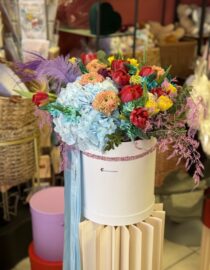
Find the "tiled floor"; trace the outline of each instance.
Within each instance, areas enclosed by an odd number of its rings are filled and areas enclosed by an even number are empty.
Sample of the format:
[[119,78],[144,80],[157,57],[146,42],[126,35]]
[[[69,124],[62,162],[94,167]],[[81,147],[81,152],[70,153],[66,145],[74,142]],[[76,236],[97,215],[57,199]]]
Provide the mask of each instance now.
[[[167,240],[165,240],[164,249],[163,266],[163,270],[199,270],[199,263],[200,259],[199,252],[199,247],[188,247],[176,244]],[[28,258],[27,258],[22,261],[14,268],[11,270],[30,270],[30,264]]]
[[167,240],[165,240],[164,250],[163,263],[163,270],[199,270],[200,257],[199,252],[199,247],[188,247],[176,244]]

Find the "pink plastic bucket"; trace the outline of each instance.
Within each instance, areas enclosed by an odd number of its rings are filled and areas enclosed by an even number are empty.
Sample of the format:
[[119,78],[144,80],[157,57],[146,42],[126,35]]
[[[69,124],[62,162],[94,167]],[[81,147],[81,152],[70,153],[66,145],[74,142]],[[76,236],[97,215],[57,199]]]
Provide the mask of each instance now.
[[30,205],[32,218],[32,222],[33,240],[35,252],[39,257],[45,260],[50,261],[63,261],[64,235],[64,187],[51,187],[46,189],[45,189],[38,192],[33,195],[30,201]]

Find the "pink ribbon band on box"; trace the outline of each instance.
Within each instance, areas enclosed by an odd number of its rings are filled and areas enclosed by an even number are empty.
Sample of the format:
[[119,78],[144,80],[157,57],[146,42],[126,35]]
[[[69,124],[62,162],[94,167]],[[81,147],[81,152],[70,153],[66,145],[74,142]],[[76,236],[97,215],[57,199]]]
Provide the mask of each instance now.
[[116,162],[121,161],[129,161],[138,159],[144,157],[149,154],[153,152],[153,150],[154,152],[157,146],[155,144],[154,146],[142,153],[134,156],[118,157],[110,157],[102,156],[87,152],[83,152],[84,155],[90,157],[94,159],[107,161],[111,161],[112,163],[112,161]]

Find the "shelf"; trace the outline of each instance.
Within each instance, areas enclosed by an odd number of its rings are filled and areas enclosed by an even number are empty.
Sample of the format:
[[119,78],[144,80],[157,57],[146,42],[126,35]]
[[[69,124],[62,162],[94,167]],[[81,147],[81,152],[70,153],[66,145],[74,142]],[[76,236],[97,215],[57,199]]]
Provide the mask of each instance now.
[[[97,37],[97,35],[91,33],[89,29],[73,29],[63,26],[62,25],[59,29],[60,32],[64,32],[66,33],[78,35],[88,37]],[[113,37],[131,36],[133,36],[133,32],[128,32],[129,31],[125,32],[118,32],[108,35],[100,35],[100,38]]]
[[[186,34],[185,37],[188,38],[195,39],[199,39],[200,38],[199,35],[194,35]],[[208,35],[204,34],[206,35],[203,35],[203,39],[207,39],[210,38],[210,34]]]

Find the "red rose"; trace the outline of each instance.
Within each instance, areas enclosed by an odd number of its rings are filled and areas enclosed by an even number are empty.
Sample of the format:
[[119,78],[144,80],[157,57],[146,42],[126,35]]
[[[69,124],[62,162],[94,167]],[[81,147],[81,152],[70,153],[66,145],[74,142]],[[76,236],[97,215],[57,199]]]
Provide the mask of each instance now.
[[153,88],[151,91],[151,93],[158,96],[159,98],[161,95],[165,95],[166,94],[164,90],[160,87],[156,88]]
[[47,93],[39,91],[35,93],[32,98],[32,102],[36,104],[38,106],[44,101],[48,99],[48,97],[49,97]]
[[154,73],[154,69],[153,71],[152,67],[148,66],[143,66],[145,67],[142,67],[139,73],[140,76],[145,77],[150,75]]
[[113,80],[118,84],[120,85],[118,86],[123,86],[128,84],[130,79],[130,75],[126,72],[123,70],[118,70],[116,71],[112,71],[111,75]]
[[128,70],[128,69],[125,64],[127,64],[129,63],[123,60],[113,60],[111,65],[111,69],[114,71],[121,70],[123,70],[127,72]]
[[97,57],[96,53],[82,53],[81,56],[82,61],[84,65],[86,65],[91,61],[94,59],[97,59]]
[[127,85],[125,86],[124,86],[120,92],[120,96],[123,103],[127,102],[137,99],[141,97],[143,93],[143,89],[138,85]]
[[132,124],[139,128],[143,129],[147,126],[146,125],[148,118],[148,112],[143,108],[137,108],[133,110],[130,115],[130,120]]

